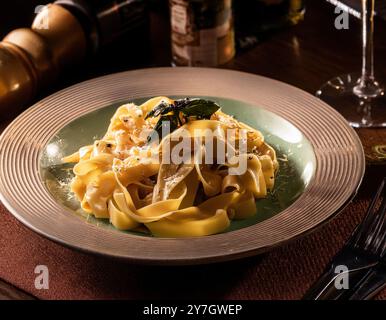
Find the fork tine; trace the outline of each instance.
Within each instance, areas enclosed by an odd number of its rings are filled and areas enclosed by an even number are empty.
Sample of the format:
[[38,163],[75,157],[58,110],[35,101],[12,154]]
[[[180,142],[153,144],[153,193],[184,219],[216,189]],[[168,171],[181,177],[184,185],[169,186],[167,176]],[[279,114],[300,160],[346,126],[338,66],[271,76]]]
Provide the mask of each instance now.
[[[382,181],[377,191],[368,208],[365,216],[362,222],[357,227],[348,241],[343,248],[339,251],[326,268],[324,272],[305,294],[303,300],[339,299],[341,298],[346,299],[346,294],[339,290],[333,285],[336,278],[335,267],[342,264],[347,265],[350,286],[356,287],[371,268],[378,265],[382,257],[378,252],[386,253],[386,240],[385,205],[385,193],[379,210],[376,210],[380,197],[386,188],[386,176]],[[365,249],[366,241],[370,238],[372,244],[377,247],[378,254],[369,254],[369,251]]]
[[[383,229],[382,234],[384,235],[379,237],[379,241],[383,242],[383,246],[380,247],[380,254],[381,258],[383,258],[386,262],[386,222],[383,227]],[[383,236],[383,240],[382,238]]]
[[385,235],[382,231],[384,224],[385,226],[386,206],[386,188],[384,188],[383,193],[383,198],[377,214],[377,220],[373,229],[367,240],[368,246],[365,248],[372,252],[376,254],[378,254],[381,248],[381,244],[385,241]]
[[354,234],[350,241],[350,244],[355,247],[365,247],[368,231],[371,227],[373,225],[374,219],[376,216],[375,211],[376,205],[384,187],[386,182],[386,179],[384,178],[381,183],[367,210],[366,215],[362,223],[358,225],[357,229],[354,232]]

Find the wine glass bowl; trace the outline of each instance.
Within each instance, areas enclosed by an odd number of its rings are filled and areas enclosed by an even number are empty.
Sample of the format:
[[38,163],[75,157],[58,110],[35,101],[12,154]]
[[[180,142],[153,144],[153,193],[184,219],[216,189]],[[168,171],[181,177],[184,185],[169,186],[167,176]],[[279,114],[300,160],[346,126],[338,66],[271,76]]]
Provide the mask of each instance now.
[[329,104],[342,114],[346,119],[350,125],[357,128],[362,127],[386,127],[386,103],[385,90],[382,84],[386,81],[379,81],[375,78],[374,73],[373,37],[374,29],[374,4],[375,0],[362,0],[362,12],[361,16],[362,22],[362,70],[361,74],[347,74],[336,77],[330,80],[326,83],[316,92],[316,96]]

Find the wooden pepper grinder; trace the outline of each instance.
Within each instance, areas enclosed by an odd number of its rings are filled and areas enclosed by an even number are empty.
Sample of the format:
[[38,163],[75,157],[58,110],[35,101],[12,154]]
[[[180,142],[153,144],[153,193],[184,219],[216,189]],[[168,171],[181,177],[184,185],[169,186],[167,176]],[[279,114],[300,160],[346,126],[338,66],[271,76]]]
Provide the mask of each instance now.
[[133,30],[147,23],[148,19],[145,1],[141,0],[59,0],[52,4],[42,7],[30,28],[17,29],[9,33],[0,44],[0,117],[5,119],[6,115],[15,113],[30,103],[39,91],[53,84],[64,69],[80,62],[90,53],[96,52],[100,47],[111,42]]
[[87,43],[84,31],[77,19],[64,7],[54,4],[49,4],[37,15],[30,29],[26,28],[17,29],[9,33],[0,44],[0,113],[15,112],[33,99],[39,90],[46,87],[56,79],[65,67],[81,61],[86,56]]

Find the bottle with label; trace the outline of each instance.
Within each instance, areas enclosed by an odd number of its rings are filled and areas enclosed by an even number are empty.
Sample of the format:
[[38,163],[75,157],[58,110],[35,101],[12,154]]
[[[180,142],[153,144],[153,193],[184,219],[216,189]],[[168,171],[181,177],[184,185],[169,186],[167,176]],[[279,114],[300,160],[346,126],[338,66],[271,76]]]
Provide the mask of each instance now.
[[224,64],[234,57],[235,51],[232,6],[232,0],[169,0],[170,7],[171,27],[172,64],[176,66],[200,66],[213,67]]

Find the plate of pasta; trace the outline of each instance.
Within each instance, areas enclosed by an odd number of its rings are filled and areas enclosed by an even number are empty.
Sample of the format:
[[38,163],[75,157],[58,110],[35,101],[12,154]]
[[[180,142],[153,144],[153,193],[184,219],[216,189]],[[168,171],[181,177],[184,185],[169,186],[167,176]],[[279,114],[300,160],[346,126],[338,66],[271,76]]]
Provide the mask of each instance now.
[[341,210],[354,196],[364,174],[364,155],[358,137],[341,116],[318,99],[298,89],[277,81],[240,72],[200,68],[160,68],[124,72],[87,81],[64,90],[41,101],[22,114],[5,130],[0,139],[0,188],[1,200],[15,217],[37,232],[63,244],[86,251],[143,263],[168,264],[193,264],[228,260],[259,253],[309,232]]

